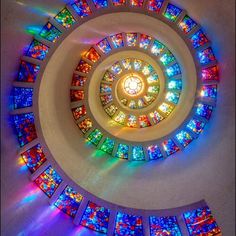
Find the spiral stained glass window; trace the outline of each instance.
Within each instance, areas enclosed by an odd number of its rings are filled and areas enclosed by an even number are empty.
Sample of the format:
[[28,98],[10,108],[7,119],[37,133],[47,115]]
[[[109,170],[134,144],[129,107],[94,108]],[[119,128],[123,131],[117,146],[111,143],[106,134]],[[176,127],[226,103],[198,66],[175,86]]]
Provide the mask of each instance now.
[[27,56],[40,60],[44,60],[49,50],[49,47],[38,41],[34,39],[31,44],[26,54],[26,56]]
[[148,10],[158,13],[159,13],[161,8],[164,1],[165,0],[149,0],[148,3]]
[[79,207],[82,201],[83,197],[83,196],[75,191],[72,187],[68,186],[67,186],[60,195],[56,202],[55,201],[54,205],[68,215],[69,215],[74,218]]
[[163,154],[161,152],[160,148],[156,145],[152,145],[147,148],[149,157],[150,160],[154,160],[163,159]]
[[107,138],[106,138],[103,143],[100,149],[105,152],[109,154],[112,154],[114,148],[115,142],[113,139]]
[[91,14],[92,12],[86,0],[75,0],[75,2],[71,5],[77,14],[82,18],[87,16]]
[[116,153],[116,157],[119,158],[124,159],[128,159],[129,153],[129,146],[125,144],[118,144],[117,152]]
[[64,27],[67,28],[69,28],[76,22],[74,18],[70,12],[67,8],[65,8],[55,16],[54,19],[60,24]]
[[171,139],[164,141],[162,144],[163,148],[167,155],[167,156],[171,155],[176,152],[179,151],[179,147],[176,145],[172,139]]
[[198,31],[191,36],[190,40],[194,48],[197,48],[204,45],[209,42],[208,38],[206,36],[203,32],[204,31],[200,30]]
[[181,21],[179,24],[179,28],[185,33],[189,33],[195,26],[196,28],[197,23],[191,18],[187,15],[185,15],[185,16]]
[[176,22],[176,20],[182,11],[181,9],[174,5],[169,3],[167,6],[166,10],[164,14],[165,17],[170,20],[174,22],[175,20]]
[[98,205],[90,201],[87,206],[81,220],[80,224],[93,230],[96,231],[106,234],[108,229],[108,225],[110,213],[110,210],[101,206]]
[[32,113],[26,113],[22,114],[14,115],[13,114],[12,119],[15,129],[18,139],[19,144],[21,147],[25,145],[33,140],[37,138],[36,127],[35,129],[34,118],[34,114]]
[[186,225],[188,229],[189,233],[190,236],[201,235],[217,235],[221,233],[221,231],[214,218],[209,208],[208,206],[204,207],[193,210],[186,212],[183,214]]
[[176,133],[176,138],[179,142],[179,143],[185,147],[191,142],[192,142],[193,139],[189,133],[183,130],[181,131],[177,134]]
[[93,124],[90,118],[87,118],[85,119],[78,124],[78,126],[82,132],[83,133],[85,134],[86,133],[92,128]]
[[44,193],[50,198],[56,190],[62,181],[62,180],[61,176],[57,173],[57,171],[50,166],[47,169],[35,179],[35,182]]
[[26,88],[18,87],[14,87],[13,90],[13,105],[14,109],[24,108],[27,107],[31,107],[33,103],[33,88]]
[[72,112],[75,120],[77,120],[86,115],[87,111],[86,113],[86,109],[84,105],[81,106],[76,108],[74,108],[73,107]]
[[23,82],[27,82],[31,83],[35,82],[37,76],[39,72],[40,66],[38,65],[33,64],[29,62],[23,61],[23,59],[20,63],[20,66],[18,74],[17,81]]
[[151,216],[149,217],[150,225],[150,234],[151,236],[164,235],[182,236],[177,220],[178,219],[174,216],[162,217]]
[[133,235],[143,236],[143,226],[142,217],[140,216],[131,215],[123,213],[118,212],[116,217],[116,221],[115,228],[114,236]]
[[43,163],[47,160],[44,153],[43,154],[43,150],[40,144],[37,144],[26,151],[22,153],[21,152],[21,156],[26,164],[31,173],[35,172]]
[[62,32],[59,30],[49,22],[48,22],[42,29],[40,33],[39,34],[41,37],[51,42],[56,42],[57,39],[61,36]]

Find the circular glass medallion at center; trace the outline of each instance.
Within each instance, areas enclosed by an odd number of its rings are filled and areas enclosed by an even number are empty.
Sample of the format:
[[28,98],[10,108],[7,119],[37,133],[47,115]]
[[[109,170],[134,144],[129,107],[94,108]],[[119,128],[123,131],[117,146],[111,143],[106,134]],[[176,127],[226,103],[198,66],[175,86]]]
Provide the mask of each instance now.
[[142,92],[144,87],[141,78],[140,78],[136,75],[128,75],[125,79],[123,84],[123,88],[126,94],[130,96],[135,96],[139,95]]

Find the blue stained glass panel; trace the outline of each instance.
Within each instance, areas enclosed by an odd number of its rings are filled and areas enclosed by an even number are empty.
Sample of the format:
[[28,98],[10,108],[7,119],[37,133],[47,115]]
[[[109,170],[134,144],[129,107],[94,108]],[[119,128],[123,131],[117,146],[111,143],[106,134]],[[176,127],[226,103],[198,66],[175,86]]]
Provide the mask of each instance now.
[[13,87],[13,105],[14,109],[24,108],[27,107],[31,107],[33,102],[33,88]]

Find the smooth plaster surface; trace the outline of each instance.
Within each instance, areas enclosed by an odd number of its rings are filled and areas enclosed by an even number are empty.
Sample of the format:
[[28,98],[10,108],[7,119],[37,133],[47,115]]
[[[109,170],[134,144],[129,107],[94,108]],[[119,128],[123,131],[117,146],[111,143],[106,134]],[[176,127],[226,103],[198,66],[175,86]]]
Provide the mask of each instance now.
[[[181,0],[177,3],[187,10],[189,14],[201,24],[213,42],[213,48],[220,63],[221,75],[221,82],[219,88],[219,97],[216,109],[210,122],[201,137],[190,146],[185,151],[162,163],[150,163],[142,167],[132,168],[126,164],[124,168],[118,168],[114,173],[117,177],[117,181],[111,186],[107,185],[103,170],[98,173],[91,172],[95,177],[93,186],[86,186],[90,188],[96,187],[96,181],[103,177],[105,187],[100,190],[102,195],[108,195],[115,201],[127,202],[138,207],[144,200],[153,208],[159,207],[157,182],[162,183],[164,191],[172,192],[171,196],[162,195],[169,200],[163,200],[167,207],[172,207],[174,202],[188,204],[185,200],[185,195],[194,198],[205,198],[223,231],[223,235],[230,236],[235,234],[234,202],[235,192],[234,186],[235,182],[234,127],[234,93],[235,77],[234,70],[235,60],[233,52],[234,46],[234,34],[233,30],[234,20],[234,1],[207,1]],[[59,231],[66,235],[74,235],[76,230],[71,221],[61,214],[51,218],[46,196],[36,190],[36,197],[23,201],[34,189],[29,180],[29,173],[21,169],[17,163],[17,143],[9,124],[8,117],[8,99],[11,87],[11,83],[14,79],[18,68],[19,58],[24,48],[31,40],[31,36],[26,34],[23,29],[31,25],[44,25],[47,16],[41,14],[46,8],[50,14],[55,14],[64,5],[63,1],[24,1],[25,5],[12,1],[4,0],[2,4],[2,97],[2,176],[1,180],[2,188],[2,235],[28,235],[29,231],[33,235],[60,235]],[[138,189],[141,196],[133,195],[132,189],[127,191],[130,187]],[[96,165],[96,160],[90,158],[91,166]],[[116,194],[116,185],[120,185],[120,193]],[[137,180],[132,182],[133,186],[128,185],[131,178]],[[169,173],[164,176],[160,174],[168,169]],[[153,177],[153,173],[159,176],[158,182]],[[86,231],[84,235],[96,235]],[[107,165],[102,157],[99,161]]]

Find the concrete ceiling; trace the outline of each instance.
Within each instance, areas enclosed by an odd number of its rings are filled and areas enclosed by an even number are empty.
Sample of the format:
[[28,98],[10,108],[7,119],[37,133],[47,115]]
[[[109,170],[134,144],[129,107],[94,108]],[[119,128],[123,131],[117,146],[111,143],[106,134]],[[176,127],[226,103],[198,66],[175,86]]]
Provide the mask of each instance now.
[[[189,146],[183,153],[179,153],[161,163],[152,162],[143,166],[121,162],[114,167],[107,168],[108,162],[105,158],[92,158],[93,150],[88,150],[89,157],[86,162],[82,162],[84,168],[76,169],[74,173],[80,171],[76,177],[72,174],[71,178],[87,190],[104,199],[126,206],[138,208],[152,209],[171,208],[187,204],[202,199],[206,200],[223,231],[223,235],[234,235],[234,212],[235,182],[234,113],[235,57],[233,53],[234,49],[234,0],[220,1],[210,1],[178,0],[177,4],[183,7],[197,21],[202,25],[212,42],[214,51],[219,62],[221,77],[217,107],[211,120],[198,140]],[[1,180],[2,190],[2,235],[25,235],[34,231],[33,235],[52,235],[62,231],[66,235],[74,235],[79,233],[89,235],[86,229],[79,231],[74,227],[66,216],[54,216],[50,214],[46,196],[34,189],[29,180],[29,173],[19,168],[17,143],[8,119],[8,100],[11,87],[17,72],[20,57],[32,38],[31,33],[46,22],[48,16],[56,13],[64,6],[65,1],[54,0],[36,1],[20,1],[2,0],[2,32],[1,36],[2,40],[2,121],[2,176]],[[57,138],[54,143],[50,143],[49,147],[53,154],[58,157],[57,162],[66,157],[60,153],[59,145],[56,141],[61,142]],[[27,197],[31,191],[35,191],[35,199]],[[70,169],[65,169],[66,173],[70,175]],[[77,59],[79,54],[73,56]],[[71,130],[72,134],[78,132]],[[71,68],[75,68],[72,62]],[[63,140],[67,143],[68,139]]]

